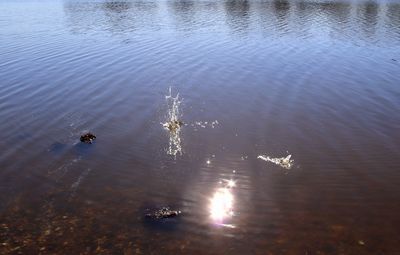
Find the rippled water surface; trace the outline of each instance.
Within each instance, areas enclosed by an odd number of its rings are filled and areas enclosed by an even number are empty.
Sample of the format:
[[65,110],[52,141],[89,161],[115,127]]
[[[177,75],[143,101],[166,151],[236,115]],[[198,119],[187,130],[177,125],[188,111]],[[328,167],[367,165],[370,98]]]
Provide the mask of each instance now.
[[[2,0],[0,4],[0,254],[400,254],[400,31],[400,1],[245,0],[85,1],[22,1]],[[145,219],[145,213],[164,207],[183,212],[179,216],[158,221]],[[89,145],[78,142],[81,134],[91,131],[97,136],[95,143]]]

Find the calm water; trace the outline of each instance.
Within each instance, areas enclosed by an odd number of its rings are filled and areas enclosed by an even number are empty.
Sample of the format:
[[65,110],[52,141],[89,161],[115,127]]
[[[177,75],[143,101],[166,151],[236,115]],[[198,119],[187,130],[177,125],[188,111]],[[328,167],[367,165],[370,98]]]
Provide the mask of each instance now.
[[[2,0],[0,4],[0,254],[382,254],[400,254],[400,1],[306,1],[302,0],[258,1],[196,1],[184,0],[154,1],[20,1]],[[183,211],[181,217],[154,222],[143,219],[146,211],[164,206]],[[169,88],[173,97],[179,92],[175,107],[185,125],[176,133],[171,133],[161,125],[173,111]],[[291,154],[295,164],[289,171],[257,156],[284,157]],[[98,139],[91,145],[80,144],[79,136],[88,131],[95,133]]]

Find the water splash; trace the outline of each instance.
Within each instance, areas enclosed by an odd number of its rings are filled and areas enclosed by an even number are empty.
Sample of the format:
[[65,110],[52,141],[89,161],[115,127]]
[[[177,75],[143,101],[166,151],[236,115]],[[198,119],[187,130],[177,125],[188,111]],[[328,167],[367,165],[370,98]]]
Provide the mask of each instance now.
[[183,124],[180,120],[181,117],[180,108],[181,101],[179,97],[179,92],[174,97],[172,94],[171,86],[169,89],[169,94],[166,96],[166,100],[168,109],[167,115],[167,119],[165,123],[161,123],[164,128],[169,131],[169,146],[167,150],[167,154],[174,156],[178,154],[182,155],[181,138],[180,134]]
[[191,126],[195,128],[196,131],[196,127],[205,128],[209,127],[211,128],[215,128],[218,124],[219,126],[219,124],[218,120],[213,120],[215,121],[197,121],[191,124]]
[[286,169],[291,169],[294,163],[294,161],[295,160],[291,159],[291,155],[285,156],[287,157],[276,158],[272,158],[268,156],[260,155],[256,158],[261,159],[265,161],[270,162],[271,162],[282,167]]

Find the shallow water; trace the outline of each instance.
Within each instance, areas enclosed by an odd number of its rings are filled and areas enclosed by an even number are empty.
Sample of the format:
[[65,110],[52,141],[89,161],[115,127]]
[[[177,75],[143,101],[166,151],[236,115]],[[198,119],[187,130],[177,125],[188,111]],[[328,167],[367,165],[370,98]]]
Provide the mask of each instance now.
[[[396,1],[306,1],[302,0],[260,1],[178,1],[19,1],[3,0],[0,6],[0,254],[183,254],[400,254],[400,114],[400,3]],[[160,123],[166,123],[170,109],[166,101],[170,86],[173,95],[180,94],[179,113],[184,124],[179,131],[180,152],[173,156],[168,153],[171,135]],[[166,206],[183,212],[179,217],[160,222],[148,222],[143,218],[147,210]],[[294,166],[289,170],[256,158],[261,155],[279,158],[291,154]],[[93,145],[80,144],[78,137],[89,130],[98,137]]]

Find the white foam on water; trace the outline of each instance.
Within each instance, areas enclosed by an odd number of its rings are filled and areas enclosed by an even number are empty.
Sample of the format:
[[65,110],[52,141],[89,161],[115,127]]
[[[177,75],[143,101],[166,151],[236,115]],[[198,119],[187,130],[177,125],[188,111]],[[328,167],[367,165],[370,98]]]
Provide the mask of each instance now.
[[294,161],[295,160],[291,159],[291,155],[285,156],[287,157],[276,158],[272,158],[268,156],[262,155],[260,155],[256,158],[261,159],[265,161],[270,162],[271,162],[282,167],[286,169],[291,169],[294,163]]

